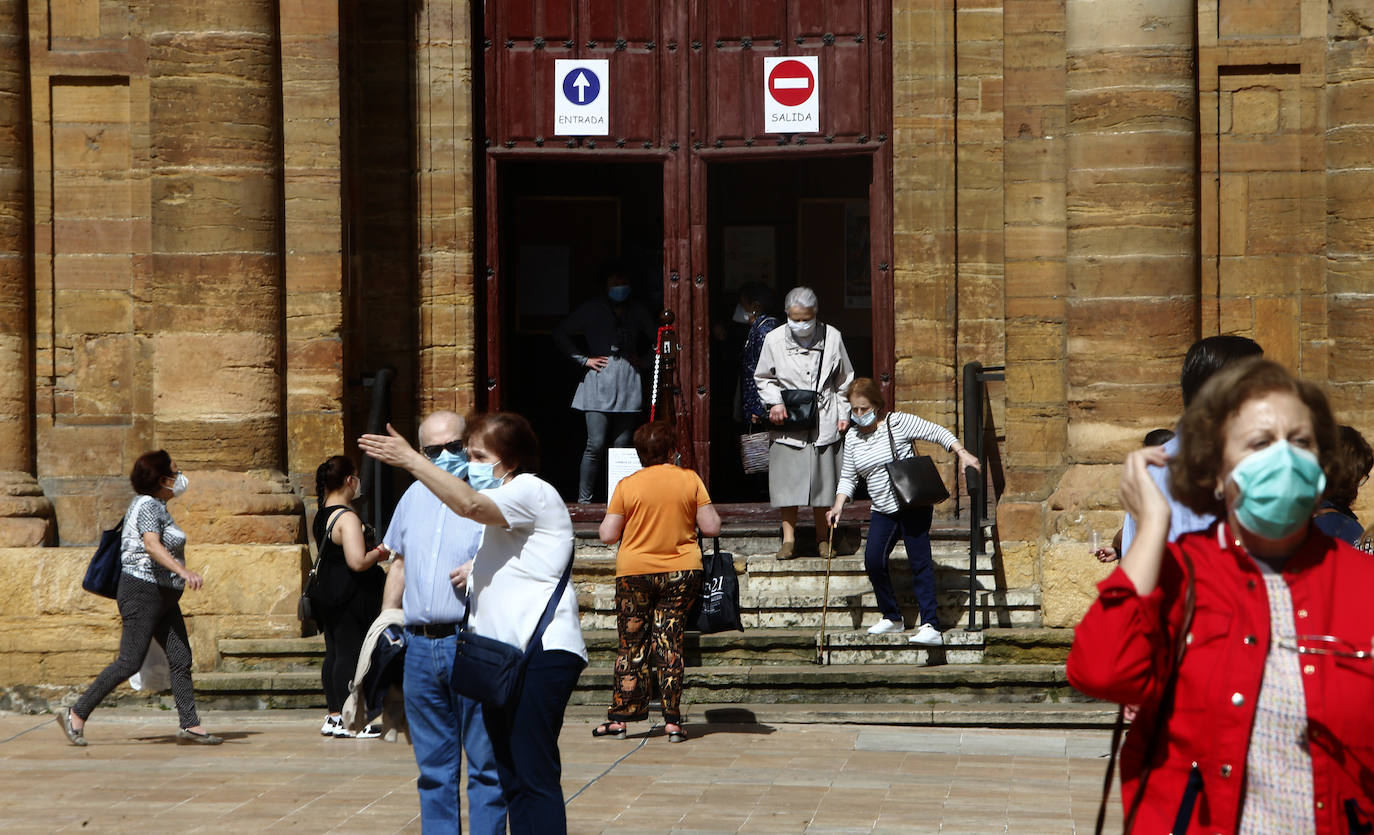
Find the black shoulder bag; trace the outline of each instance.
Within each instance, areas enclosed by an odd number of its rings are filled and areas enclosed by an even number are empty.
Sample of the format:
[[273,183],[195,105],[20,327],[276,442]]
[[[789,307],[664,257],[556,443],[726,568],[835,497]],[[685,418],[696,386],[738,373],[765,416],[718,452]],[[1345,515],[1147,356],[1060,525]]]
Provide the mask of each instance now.
[[932,506],[949,498],[949,493],[931,457],[922,455],[904,459],[899,457],[890,423],[891,415],[890,411],[884,421],[889,439],[893,460],[884,466],[894,494],[901,506]]
[[313,620],[315,616],[314,607],[311,597],[318,592],[318,572],[324,543],[330,540],[334,524],[349,510],[345,510],[336,514],[332,520],[327,524],[323,538],[317,545],[315,551],[315,558],[301,594],[298,600],[297,614],[300,621]]
[[457,634],[457,643],[450,681],[451,687],[463,695],[496,708],[505,707],[513,701],[520,690],[524,672],[532,653],[552,619],[558,604],[570,579],[572,563],[571,556],[568,565],[547,604],[525,650],[495,639],[477,634],[467,629],[467,613],[465,613],[462,628]]
[[785,430],[802,430],[811,431],[817,429],[819,421],[821,378],[824,368],[824,359],[826,335],[824,324],[818,326],[819,334],[818,339],[821,349],[818,361],[817,372],[814,389],[782,389],[782,405],[787,409],[787,416],[778,428]]
[[[1185,565],[1186,583],[1183,621],[1174,641],[1173,652],[1174,663],[1167,678],[1146,747],[1136,794],[1125,814],[1123,824],[1123,835],[1130,835],[1145,792],[1162,731],[1172,711],[1178,674],[1187,646],[1187,636],[1190,629],[1195,608],[1195,585],[1193,565],[1187,554],[1179,551]],[[1098,835],[1102,835],[1121,739],[1124,729],[1124,705],[1118,711],[1111,741],[1111,751],[1094,831]],[[1202,787],[1201,773],[1195,764],[1191,771],[1172,832],[1187,832],[1195,801]]]

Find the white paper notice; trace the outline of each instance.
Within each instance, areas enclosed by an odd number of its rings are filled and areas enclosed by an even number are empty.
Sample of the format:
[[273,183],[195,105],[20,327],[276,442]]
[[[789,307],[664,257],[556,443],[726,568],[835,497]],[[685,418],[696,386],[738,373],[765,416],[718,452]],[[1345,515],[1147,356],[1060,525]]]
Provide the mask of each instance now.
[[633,447],[616,448],[608,448],[608,478],[607,499],[608,503],[619,481],[642,468],[636,451]]

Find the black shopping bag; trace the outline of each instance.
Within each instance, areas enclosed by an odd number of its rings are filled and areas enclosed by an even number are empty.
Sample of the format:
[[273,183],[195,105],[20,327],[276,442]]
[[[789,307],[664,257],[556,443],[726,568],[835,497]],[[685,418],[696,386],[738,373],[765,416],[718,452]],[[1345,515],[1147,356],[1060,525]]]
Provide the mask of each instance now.
[[698,602],[689,616],[688,625],[705,634],[727,631],[741,631],[739,582],[735,571],[733,555],[719,550],[719,538],[715,538],[712,554],[708,555],[702,547],[703,563],[702,583]]

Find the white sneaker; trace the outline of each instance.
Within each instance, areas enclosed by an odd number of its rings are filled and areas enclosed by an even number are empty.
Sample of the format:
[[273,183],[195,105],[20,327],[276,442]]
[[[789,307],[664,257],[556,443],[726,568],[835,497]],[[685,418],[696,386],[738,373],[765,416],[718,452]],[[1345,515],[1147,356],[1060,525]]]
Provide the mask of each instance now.
[[320,732],[322,736],[332,737],[337,735],[337,731],[342,729],[342,719],[328,714]]
[[379,738],[383,735],[381,726],[374,724],[370,724],[356,734],[356,739],[375,739]]
[[943,638],[941,632],[928,623],[921,625],[917,632],[908,639],[910,643],[928,646],[939,646],[943,645]]
[[884,618],[871,627],[867,630],[868,634],[875,635],[893,633],[899,633],[905,630],[904,622],[900,619],[895,621]]

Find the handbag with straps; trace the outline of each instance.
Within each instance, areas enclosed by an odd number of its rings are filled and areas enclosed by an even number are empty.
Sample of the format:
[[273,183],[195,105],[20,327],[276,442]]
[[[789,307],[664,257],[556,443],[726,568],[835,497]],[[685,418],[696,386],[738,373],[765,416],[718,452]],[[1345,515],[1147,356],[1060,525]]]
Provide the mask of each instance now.
[[[317,544],[315,548],[315,555],[312,566],[298,601],[297,612],[298,619],[303,622],[314,619],[315,614],[311,596],[316,590],[318,573],[322,551],[321,544]],[[330,541],[334,524],[349,510],[345,510],[334,515],[327,525],[321,542]]]
[[815,430],[819,423],[821,376],[824,370],[824,362],[826,335],[825,325],[818,325],[820,350],[817,366],[817,371],[814,389],[782,389],[782,405],[787,409],[787,416],[777,428],[788,430],[800,429],[810,431]]
[[467,612],[456,636],[457,642],[450,680],[451,688],[463,695],[495,708],[507,707],[515,699],[522,685],[523,675],[532,653],[552,619],[570,579],[572,563],[571,557],[524,651],[505,642],[477,634],[467,629]]
[[889,439],[893,460],[884,465],[893,493],[901,506],[932,506],[948,499],[950,495],[932,458],[924,455],[907,458],[899,458],[894,436],[890,423],[891,413],[883,420]]
[[[1124,816],[1122,835],[1130,835],[1144,796],[1163,729],[1173,708],[1179,669],[1185,655],[1195,608],[1195,574],[1192,560],[1186,552],[1180,551],[1185,567],[1186,583],[1182,624],[1175,636],[1172,656],[1174,663],[1168,675],[1145,749],[1136,793]],[[1119,708],[1113,731],[1108,765],[1105,775],[1094,831],[1096,835],[1103,835],[1106,812],[1125,723],[1125,705]],[[1195,763],[1190,772],[1184,795],[1179,807],[1172,832],[1187,832],[1196,799],[1202,788],[1201,773]]]

